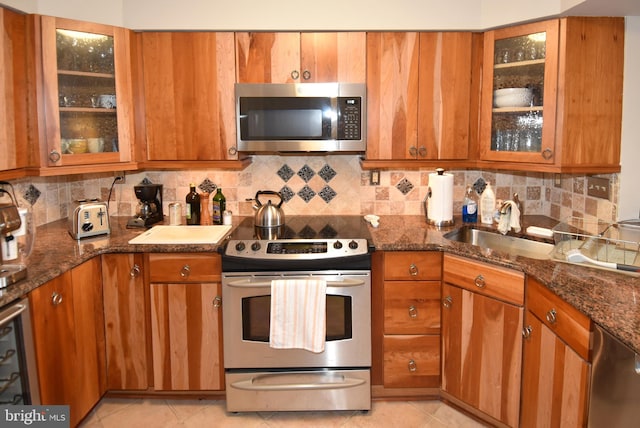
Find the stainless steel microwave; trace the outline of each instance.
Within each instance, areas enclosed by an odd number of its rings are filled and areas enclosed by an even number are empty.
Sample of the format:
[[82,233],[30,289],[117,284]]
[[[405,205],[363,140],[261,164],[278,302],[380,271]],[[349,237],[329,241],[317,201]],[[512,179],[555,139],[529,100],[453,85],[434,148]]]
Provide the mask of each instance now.
[[364,152],[366,148],[366,85],[349,83],[294,83],[290,84],[235,84],[237,140],[237,147],[240,152]]

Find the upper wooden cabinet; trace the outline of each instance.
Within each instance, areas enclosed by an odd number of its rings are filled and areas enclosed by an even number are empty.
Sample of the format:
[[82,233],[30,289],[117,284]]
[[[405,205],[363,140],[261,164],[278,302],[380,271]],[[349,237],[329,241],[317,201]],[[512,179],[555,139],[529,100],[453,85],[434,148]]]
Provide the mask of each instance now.
[[[472,82],[471,78],[474,34],[469,32],[428,33],[398,32],[367,33],[368,139],[365,166],[380,166],[375,161],[387,161],[408,160],[420,161],[416,165],[431,160],[467,160],[469,153],[469,139],[470,103]],[[400,167],[409,165],[405,162],[395,164]]]
[[3,154],[0,158],[0,178],[7,179],[19,176],[18,169],[27,166],[27,74],[26,37],[26,21],[25,16],[0,7],[0,71],[0,92],[3,102],[0,108],[0,150]]
[[[485,34],[484,47],[480,140],[479,144],[480,160],[497,162],[491,166],[502,169],[572,172],[619,172],[623,80],[624,18],[584,18],[572,17],[490,31]],[[519,88],[518,94],[498,98],[495,90]]]
[[285,83],[330,82],[363,83],[366,78],[366,37],[364,32],[335,32],[319,33],[305,32],[301,33],[295,32],[263,33],[259,32],[238,32],[236,36],[236,55],[237,83]]
[[[37,92],[42,104],[40,112],[44,120],[40,122],[41,129],[40,142],[40,168],[66,166],[74,167],[101,164],[113,164],[112,169],[124,169],[123,163],[132,161],[133,123],[130,47],[130,32],[122,28],[58,18],[42,16],[40,20],[41,52],[41,68],[43,87]],[[84,169],[96,172],[96,166]]]
[[234,66],[234,34],[221,32],[146,32],[136,34],[140,60],[142,88],[143,93],[140,101],[144,115],[144,127],[138,126],[141,136],[138,141],[144,154],[141,160],[152,161],[216,161],[237,159],[236,142],[234,96],[235,71]]

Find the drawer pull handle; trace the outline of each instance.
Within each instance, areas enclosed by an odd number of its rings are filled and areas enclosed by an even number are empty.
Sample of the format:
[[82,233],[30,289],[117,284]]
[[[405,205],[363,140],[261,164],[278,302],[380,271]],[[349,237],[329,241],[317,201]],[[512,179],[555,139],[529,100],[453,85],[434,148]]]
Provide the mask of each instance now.
[[448,309],[449,308],[452,306],[453,300],[451,296],[446,296],[446,297],[442,299],[442,305],[446,308]]
[[557,313],[555,309],[551,309],[551,310],[547,312],[546,317],[547,321],[551,324],[555,324],[557,321]]
[[180,276],[184,278],[187,278],[190,274],[190,266],[188,265],[184,265],[181,270],[180,272]]
[[482,274],[479,274],[474,280],[474,284],[479,288],[485,288],[486,286],[485,278],[484,278]]
[[412,263],[409,267],[409,272],[411,276],[417,276],[419,272],[419,271],[418,267],[414,264]]
[[55,306],[60,305],[63,301],[63,296],[60,294],[56,292],[55,291],[52,295],[52,304]]
[[141,272],[140,266],[138,264],[134,264],[130,271],[130,276],[131,278],[135,278],[139,276]]
[[410,359],[408,364],[408,368],[410,372],[416,372],[417,370],[417,366],[416,362],[412,359]]
[[213,300],[213,307],[216,308],[216,309],[221,307],[222,305],[222,299],[220,296],[216,296]]
[[415,306],[411,305],[408,309],[408,313],[410,318],[417,318],[418,314],[417,309]]
[[523,328],[522,333],[523,338],[526,340],[530,338],[533,330],[531,325],[527,325],[527,326]]

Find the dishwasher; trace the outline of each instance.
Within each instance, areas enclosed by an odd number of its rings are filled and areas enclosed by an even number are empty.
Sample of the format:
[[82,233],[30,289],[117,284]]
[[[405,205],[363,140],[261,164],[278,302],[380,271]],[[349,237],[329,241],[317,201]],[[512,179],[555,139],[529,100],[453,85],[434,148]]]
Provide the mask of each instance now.
[[599,326],[595,324],[594,335],[592,373],[592,381],[590,397],[588,426],[594,428],[606,427],[610,428],[638,426],[640,422],[640,408],[639,404],[640,390],[640,356],[628,347],[619,341]]

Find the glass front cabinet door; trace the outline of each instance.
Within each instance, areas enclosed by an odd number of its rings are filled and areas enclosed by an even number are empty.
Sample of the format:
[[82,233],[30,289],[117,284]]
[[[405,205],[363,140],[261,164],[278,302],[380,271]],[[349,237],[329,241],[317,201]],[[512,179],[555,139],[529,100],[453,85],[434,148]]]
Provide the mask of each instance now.
[[43,16],[41,20],[42,42],[42,61],[44,88],[44,109],[46,146],[43,150],[43,166],[65,166],[130,162],[133,133],[132,110],[132,93],[128,41],[129,35],[126,29],[97,24]]
[[484,42],[484,68],[482,86],[480,149],[481,159],[492,161],[523,162],[549,164],[554,163],[555,143],[556,92],[559,24],[557,20],[548,21],[486,32]]

